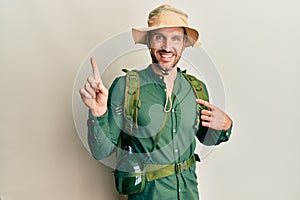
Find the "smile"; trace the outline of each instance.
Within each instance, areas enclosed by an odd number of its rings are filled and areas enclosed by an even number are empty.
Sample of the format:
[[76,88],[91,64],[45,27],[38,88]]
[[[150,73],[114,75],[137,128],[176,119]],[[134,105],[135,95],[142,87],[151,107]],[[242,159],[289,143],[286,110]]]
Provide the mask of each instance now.
[[172,54],[160,54],[162,57],[166,58],[170,58],[174,55]]
[[173,53],[161,52],[159,52],[160,57],[164,60],[167,61],[168,61],[175,55]]

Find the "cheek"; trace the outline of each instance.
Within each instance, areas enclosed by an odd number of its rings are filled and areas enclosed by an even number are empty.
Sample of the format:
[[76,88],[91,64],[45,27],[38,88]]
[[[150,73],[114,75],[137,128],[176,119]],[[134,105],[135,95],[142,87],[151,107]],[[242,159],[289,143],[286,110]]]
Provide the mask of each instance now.
[[152,47],[150,50],[151,55],[152,55],[156,56],[158,51],[157,52],[156,48]]
[[155,49],[157,49],[161,48],[162,44],[158,42],[156,42],[150,41],[150,46],[148,47]]
[[173,49],[175,49],[177,56],[181,56],[184,49],[182,46],[177,46]]

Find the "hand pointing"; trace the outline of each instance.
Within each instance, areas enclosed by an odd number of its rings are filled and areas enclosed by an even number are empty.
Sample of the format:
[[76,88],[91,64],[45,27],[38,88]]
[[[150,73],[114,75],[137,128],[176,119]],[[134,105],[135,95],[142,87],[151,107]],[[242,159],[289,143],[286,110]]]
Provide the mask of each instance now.
[[103,85],[96,62],[96,60],[92,57],[91,56],[90,60],[93,72],[93,76],[89,76],[85,85],[83,89],[82,87],[79,92],[84,103],[91,111],[94,116],[101,116],[105,114],[107,110],[107,106],[108,92],[107,88]]

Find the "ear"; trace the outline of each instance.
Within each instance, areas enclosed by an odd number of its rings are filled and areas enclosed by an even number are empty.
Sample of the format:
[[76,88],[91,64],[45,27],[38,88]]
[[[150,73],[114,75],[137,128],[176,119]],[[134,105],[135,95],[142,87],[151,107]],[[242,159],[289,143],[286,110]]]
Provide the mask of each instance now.
[[183,42],[183,47],[182,52],[185,48],[185,46],[186,48],[189,41],[187,35],[184,35]]
[[148,31],[145,36],[146,37],[147,45],[148,49],[152,48],[151,47],[150,43],[151,31]]

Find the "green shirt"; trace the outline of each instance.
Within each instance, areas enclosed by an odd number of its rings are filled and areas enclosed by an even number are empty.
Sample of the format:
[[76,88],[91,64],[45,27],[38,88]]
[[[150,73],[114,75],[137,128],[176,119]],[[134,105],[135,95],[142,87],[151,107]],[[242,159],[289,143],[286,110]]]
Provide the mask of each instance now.
[[[161,136],[154,151],[150,153],[151,157],[148,162],[152,164],[167,164],[178,163],[186,160],[193,155],[196,147],[195,134],[201,143],[208,145],[216,145],[229,139],[231,131],[231,127],[228,131],[218,131],[201,126],[201,124],[195,124],[197,115],[196,108],[196,97],[189,83],[178,68],[177,76],[175,80],[172,96],[172,106]],[[133,137],[131,141],[135,152],[142,153],[148,153],[151,151],[155,137],[161,126],[165,114],[164,107],[170,108],[170,102],[166,102],[166,86],[162,76],[155,74],[150,66],[139,72],[140,78],[140,94],[141,106],[138,112],[138,128],[133,130]],[[113,152],[118,145],[117,143],[120,136],[124,121],[123,116],[123,105],[125,82],[125,76],[116,78],[109,90],[108,111],[103,117],[95,117],[90,114],[88,135],[89,145],[92,153],[95,158],[99,160],[104,159]],[[188,200],[199,199],[197,184],[197,179],[195,169],[196,167],[194,163],[190,168],[179,174],[171,175],[167,177],[147,182],[144,192],[134,195],[130,195],[128,199],[156,199],[173,199],[184,199]],[[203,83],[206,94],[207,92],[205,85]]]

